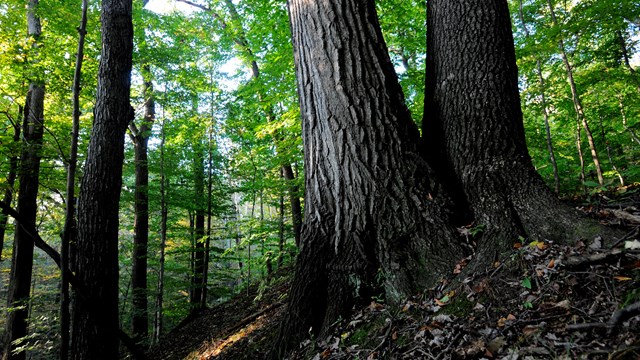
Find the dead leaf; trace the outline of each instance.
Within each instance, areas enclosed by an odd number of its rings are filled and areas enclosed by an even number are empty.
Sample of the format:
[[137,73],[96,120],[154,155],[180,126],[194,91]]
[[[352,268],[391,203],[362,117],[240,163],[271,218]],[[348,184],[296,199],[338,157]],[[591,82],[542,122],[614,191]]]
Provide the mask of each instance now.
[[555,267],[555,259],[551,259],[547,266],[547,268],[551,269]]
[[628,281],[633,280],[632,278],[623,276],[614,276],[614,279],[620,281]]
[[513,247],[514,249],[518,249],[522,248],[522,244],[518,242],[514,244]]
[[373,300],[369,306],[369,309],[375,311],[379,311],[384,309],[384,305],[378,303],[374,301]]
[[508,321],[515,321],[516,319],[516,317],[512,314],[508,314],[507,318],[505,319]]
[[497,337],[490,342],[486,345],[488,351],[490,351],[492,355],[498,352],[506,343],[505,338],[501,336]]
[[540,327],[536,325],[526,325],[522,330],[524,336],[527,337],[528,337],[537,333],[540,331]]
[[566,299],[564,300],[559,302],[555,304],[555,308],[556,307],[562,308],[568,310],[571,308],[570,301]]
[[391,338],[393,341],[397,340],[398,336],[397,331],[394,331],[391,336]]
[[497,326],[500,327],[504,327],[506,322],[506,318],[503,317],[501,318],[497,321]]

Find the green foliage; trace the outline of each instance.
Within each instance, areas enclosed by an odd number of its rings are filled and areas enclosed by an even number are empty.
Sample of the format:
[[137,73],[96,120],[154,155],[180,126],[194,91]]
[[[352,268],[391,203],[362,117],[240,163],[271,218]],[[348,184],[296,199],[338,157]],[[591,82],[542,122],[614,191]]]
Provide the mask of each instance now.
[[[146,101],[142,79],[152,80],[156,117],[149,135],[149,194],[150,220],[148,293],[151,312],[157,292],[160,246],[160,178],[165,177],[168,214],[164,293],[165,332],[177,324],[190,312],[189,297],[194,236],[192,219],[198,206],[211,202],[210,264],[208,278],[209,305],[217,304],[254,283],[267,284],[269,268],[276,269],[280,258],[286,264],[296,256],[288,191],[295,185],[301,198],[304,190],[302,133],[286,2],[267,0],[243,1],[214,0],[201,3],[210,9],[160,14],[142,8],[142,2],[134,2],[135,47],[131,100],[139,124]],[[523,17],[531,36],[527,37],[519,13],[519,0],[511,1],[525,131],[533,163],[545,181],[553,183],[542,113],[541,91],[545,92],[553,143],[564,195],[586,190],[593,192],[619,185],[619,175],[628,183],[640,182],[640,143],[633,138],[640,133],[640,77],[638,73],[638,22],[640,7],[632,0],[584,0],[555,3],[560,26],[552,26],[546,0],[523,0]],[[81,2],[42,1],[37,11],[43,21],[43,34],[36,49],[27,35],[23,1],[7,0],[0,4],[0,130],[0,189],[5,190],[10,157],[18,154],[21,146],[13,141],[13,125],[20,123],[29,80],[42,80],[46,89],[45,114],[46,128],[41,177],[39,227],[42,237],[57,247],[64,218],[64,193],[71,124],[71,89]],[[422,122],[426,52],[426,2],[415,0],[378,0],[376,5],[383,34],[415,122]],[[38,256],[31,318],[33,331],[25,345],[34,356],[54,353],[56,323],[58,275],[52,262]],[[134,144],[127,140],[120,216],[121,324],[129,323],[135,179]],[[91,1],[83,70],[81,130],[79,160],[83,164],[90,132],[101,44],[98,3]],[[582,182],[576,144],[576,115],[558,45],[563,38],[606,178],[604,187],[596,182],[584,132],[581,136],[587,178]],[[0,266],[0,297],[6,297],[9,260]],[[350,335],[349,343],[362,344],[378,326]],[[291,165],[297,177],[291,184],[283,180],[282,165]],[[13,225],[9,226],[3,256],[10,259]],[[204,177],[204,196],[196,196],[195,181]],[[468,229],[471,236],[481,235],[486,227],[479,225]],[[466,307],[455,298],[446,308]],[[524,278],[521,286],[531,289],[530,279]],[[161,157],[160,148],[162,131],[166,135]],[[539,82],[538,61],[541,67],[544,86]]]

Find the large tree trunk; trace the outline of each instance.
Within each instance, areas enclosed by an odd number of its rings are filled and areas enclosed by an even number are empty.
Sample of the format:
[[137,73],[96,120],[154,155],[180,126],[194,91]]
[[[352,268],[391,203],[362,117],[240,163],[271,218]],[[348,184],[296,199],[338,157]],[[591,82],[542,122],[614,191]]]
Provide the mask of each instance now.
[[77,360],[102,359],[118,359],[118,236],[119,220],[118,215],[124,153],[124,138],[128,123],[133,119],[133,111],[129,102],[133,41],[132,0],[102,0],[102,51],[98,78],[97,97],[94,112],[94,123],[79,195],[77,255],[73,265],[83,296],[78,296],[73,305],[72,358]]
[[146,341],[148,334],[148,315],[147,282],[148,244],[149,224],[148,185],[149,181],[148,158],[148,142],[155,115],[155,106],[150,66],[146,65],[143,69],[144,82],[143,86],[144,100],[144,117],[139,129],[132,123],[130,127],[133,139],[135,155],[135,175],[134,244],[134,256],[132,270],[132,293],[133,297],[132,332],[137,341]]
[[462,4],[445,0],[428,1],[427,83],[425,109],[425,131],[428,150],[439,173],[451,191],[463,194],[462,200],[476,224],[486,227],[478,248],[477,259],[482,263],[491,262],[522,236],[538,239],[566,240],[593,234],[601,230],[598,226],[587,221],[579,221],[576,212],[562,204],[546,186],[532,165],[526,146],[518,88],[517,72],[509,12],[506,0],[496,1],[470,0]]
[[[40,79],[31,81],[26,99],[23,118],[23,137],[19,173],[19,186],[17,204],[17,209],[27,226],[36,226],[37,206],[37,199],[39,184],[39,173],[44,124],[44,85]],[[26,351],[14,353],[15,349],[21,346],[14,341],[26,337],[28,329],[28,323],[30,288],[32,277],[34,242],[32,235],[27,232],[23,226],[16,226],[14,238],[12,263],[7,304],[10,310],[7,315],[5,333],[4,354],[2,359],[21,360],[26,358]],[[27,19],[28,33],[37,43],[41,33],[40,19],[37,15],[38,0],[30,0],[27,5]]]
[[[349,312],[353,304],[360,299],[366,300],[379,285],[384,286],[388,299],[393,301],[435,282],[461,255],[441,204],[431,198],[426,165],[419,152],[419,133],[404,103],[404,97],[384,42],[377,19],[374,2],[358,0],[317,1],[291,0],[289,5],[301,108],[306,171],[305,216],[300,253],[296,265],[289,306],[279,338],[281,351],[307,333],[311,326],[316,334],[339,317]],[[376,272],[384,278],[384,284],[376,284]]]

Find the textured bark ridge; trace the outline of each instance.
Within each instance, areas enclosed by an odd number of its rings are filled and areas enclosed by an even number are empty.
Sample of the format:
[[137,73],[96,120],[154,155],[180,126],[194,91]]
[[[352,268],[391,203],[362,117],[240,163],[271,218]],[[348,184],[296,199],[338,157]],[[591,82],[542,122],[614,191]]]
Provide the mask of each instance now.
[[424,130],[427,152],[437,172],[461,206],[469,210],[468,219],[486,227],[478,257],[489,262],[502,249],[509,248],[521,235],[539,239],[571,240],[578,236],[591,236],[602,230],[597,225],[580,219],[574,211],[561,204],[546,186],[533,167],[526,147],[517,82],[517,70],[507,1],[490,2],[478,0],[462,2],[436,0],[428,2],[428,41],[427,74]]
[[294,0],[289,2],[303,124],[303,138],[305,150],[306,190],[305,220],[303,225],[301,253],[297,263],[296,276],[290,296],[291,301],[283,329],[290,334],[306,334],[310,325],[316,333],[349,310],[355,301],[383,288],[390,299],[397,299],[435,281],[458,259],[459,253],[446,214],[431,196],[426,164],[419,152],[419,133],[404,103],[404,98],[380,31],[373,1],[346,0],[334,1],[310,1]]
[[102,50],[98,81],[96,104],[94,110],[94,123],[79,197],[77,255],[73,264],[80,287],[85,296],[77,296],[73,308],[72,359],[115,359],[119,358],[118,349],[118,215],[124,152],[124,137],[127,126],[133,117],[133,110],[129,104],[130,82],[133,43],[132,0],[102,0]]

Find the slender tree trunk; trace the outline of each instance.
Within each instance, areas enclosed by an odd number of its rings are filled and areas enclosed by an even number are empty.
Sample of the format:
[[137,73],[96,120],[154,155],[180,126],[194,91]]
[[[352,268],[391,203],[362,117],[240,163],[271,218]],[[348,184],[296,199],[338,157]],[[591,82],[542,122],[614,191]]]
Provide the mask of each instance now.
[[196,311],[206,307],[206,299],[203,298],[204,292],[204,281],[205,239],[205,213],[206,207],[204,201],[204,159],[202,146],[198,145],[194,147],[194,186],[195,194],[194,203],[196,203],[194,229],[193,268],[191,287],[191,295],[190,300],[192,311]]
[[[39,173],[44,124],[44,97],[45,91],[41,79],[33,79],[30,84],[24,109],[23,124],[23,138],[19,174],[19,186],[17,204],[17,209],[26,225],[36,227],[37,207],[37,199],[39,184]],[[12,262],[7,305],[9,310],[6,318],[5,337],[3,360],[26,360],[26,351],[15,353],[14,350],[20,346],[15,341],[24,338],[28,333],[28,311],[33,262],[34,241],[31,235],[21,226],[16,226],[14,238]],[[37,48],[38,41],[41,34],[41,28],[40,19],[37,15],[38,0],[30,0],[27,4],[27,17],[28,35],[35,40],[34,49]]]
[[295,275],[289,297],[289,305],[279,337],[279,351],[311,330],[317,335],[340,316],[348,313],[356,302],[367,302],[378,286],[375,282],[376,273],[383,275],[388,301],[395,301],[434,282],[457,260],[461,253],[441,203],[431,197],[431,185],[427,179],[428,168],[419,151],[419,133],[404,102],[404,97],[388,53],[377,19],[374,1],[351,0],[321,1],[291,0],[289,4],[305,151],[305,213],[300,251],[296,264]]
[[576,143],[580,165],[580,175],[581,187],[585,195],[587,192],[585,184],[586,178],[584,157],[582,149],[582,139],[581,134],[582,128],[580,122],[578,118],[576,129]]
[[611,149],[608,140],[607,140],[602,119],[602,115],[600,113],[598,117],[599,118],[599,122],[601,133],[602,142],[605,144],[608,159],[613,171],[615,172],[619,180],[620,184],[620,186],[625,187],[624,180],[621,174],[618,170],[613,160],[611,153]]
[[284,215],[285,210],[284,207],[284,197],[281,193],[280,197],[279,206],[279,251],[277,259],[277,264],[278,268],[281,268],[283,264],[285,237],[284,226],[285,228]]
[[[233,40],[239,48],[239,52],[249,60],[248,65],[252,75],[252,79],[257,80],[260,78],[260,69],[255,56],[249,45],[242,23],[242,19],[238,13],[235,4],[230,0],[225,0],[225,4],[230,12],[232,21],[236,22],[234,29],[235,36]],[[292,165],[288,162],[282,162],[281,168],[285,175],[292,213],[292,220],[296,245],[299,247],[300,243],[302,220],[302,208],[300,200],[300,192],[298,187],[295,182],[295,176],[292,170]],[[199,5],[187,0],[177,0],[200,8],[211,13],[214,18],[219,21],[223,29],[227,29],[229,25],[220,14],[207,7]],[[266,114],[269,121],[273,121],[274,116],[269,109]],[[276,152],[279,152],[278,139],[274,138],[276,148]],[[263,97],[262,93],[257,94],[262,103]]]
[[[589,145],[599,184],[604,186],[604,178],[593,136],[588,123],[576,85],[573,74],[573,70],[568,58],[564,41],[560,33],[558,40],[559,49],[567,74],[567,79],[570,86],[575,111],[585,131]],[[553,5],[551,0],[547,0],[547,2],[552,20],[555,27],[559,29],[559,25],[555,13]]]
[[167,221],[168,211],[166,199],[166,187],[165,164],[165,121],[163,115],[163,120],[161,126],[160,159],[160,189],[161,221],[160,225],[161,239],[159,261],[159,270],[156,303],[156,309],[154,325],[154,342],[158,343],[163,331],[163,301],[164,283],[165,261],[165,254],[167,235]]
[[296,242],[296,246],[300,247],[301,232],[302,226],[302,208],[299,193],[299,189],[295,182],[295,176],[292,168],[290,164],[284,164],[281,169],[285,180],[287,183],[290,201],[290,204],[292,208],[292,222],[294,233],[294,237]]
[[75,205],[76,200],[75,191],[76,182],[75,182],[77,162],[80,113],[80,97],[82,70],[86,30],[88,1],[82,0],[81,21],[78,31],[79,35],[72,92],[73,104],[73,115],[70,152],[67,173],[65,220],[61,246],[61,290],[60,313],[60,336],[61,340],[60,351],[60,359],[64,360],[68,359],[70,334],[70,319],[69,306],[70,302],[69,289],[69,280],[65,270],[69,268],[70,262],[69,257],[70,251],[69,247],[71,242],[75,240],[76,236]]
[[[209,129],[208,140],[208,157],[207,180],[207,222],[206,237],[204,249],[203,285],[201,303],[202,308],[206,307],[207,291],[210,257],[210,253],[212,226],[212,201],[213,193],[212,189],[213,173],[212,166],[213,168],[213,125],[211,125]],[[212,118],[213,120],[213,113]]]
[[148,315],[147,284],[148,254],[149,219],[149,201],[148,188],[149,181],[148,158],[148,142],[155,117],[155,104],[153,92],[152,76],[150,66],[146,65],[143,68],[143,90],[145,102],[144,107],[144,117],[139,129],[132,122],[129,126],[134,141],[135,159],[135,172],[134,247],[134,256],[132,270],[132,293],[133,297],[132,306],[132,332],[136,341],[143,342],[147,341],[149,324]]
[[[27,226],[36,228],[38,183],[39,185],[40,150],[42,145],[43,129],[43,119],[44,87],[37,83],[32,83],[29,87],[24,113],[23,132],[24,133],[19,173],[19,186],[17,204],[17,210],[21,215],[23,222],[28,222]],[[17,346],[13,342],[26,336],[28,329],[28,307],[32,274],[34,242],[31,235],[20,226],[16,226],[14,241],[13,255],[7,304],[10,309],[7,316],[5,334],[5,352],[3,359],[19,360],[26,359],[25,351],[16,354],[12,352]],[[30,2],[29,14],[33,14],[35,4]]]
[[[19,122],[15,122],[10,119],[14,131],[13,136],[13,145],[16,147],[11,151],[11,155],[9,159],[9,171],[7,175],[7,182],[3,198],[3,202],[6,204],[11,205],[13,198],[15,181],[17,176],[18,164],[18,157],[16,152],[19,148],[20,142],[21,127]],[[5,234],[9,216],[7,211],[3,210],[0,216],[0,261],[2,261],[2,250],[3,252]],[[18,114],[21,119],[23,115],[23,107],[19,105],[19,109]]]
[[79,285],[85,296],[76,298],[73,305],[72,360],[115,359],[119,358],[118,349],[118,235],[119,220],[118,216],[124,154],[124,138],[127,126],[133,118],[134,113],[129,101],[133,43],[132,0],[102,0],[102,50],[98,79],[97,96],[94,111],[94,123],[79,196],[77,254],[74,267]]
[[[540,85],[541,106],[542,110],[545,128],[547,147],[551,164],[552,164],[554,180],[554,189],[556,194],[559,194],[560,188],[560,184],[557,164],[555,156],[549,122],[549,117],[546,100],[546,89],[540,59],[536,57],[536,69]],[[531,37],[525,21],[523,11],[523,1],[519,0],[519,15],[522,23],[526,38]]]

